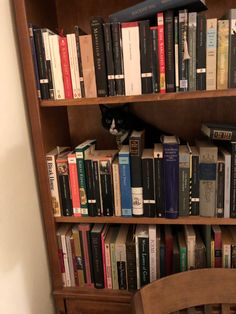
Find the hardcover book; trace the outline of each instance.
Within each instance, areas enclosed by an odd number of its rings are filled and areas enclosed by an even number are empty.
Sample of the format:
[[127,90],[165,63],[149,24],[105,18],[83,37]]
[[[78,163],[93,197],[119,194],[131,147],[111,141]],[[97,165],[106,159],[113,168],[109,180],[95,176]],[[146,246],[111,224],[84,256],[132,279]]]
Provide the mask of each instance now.
[[214,267],[222,267],[222,236],[221,227],[218,225],[212,225],[212,231],[215,245],[214,249],[214,253],[215,261]]
[[172,232],[171,227],[170,225],[165,225],[164,228],[164,232],[165,250],[165,272],[167,276],[172,274],[173,268],[173,236]]
[[218,23],[218,31],[217,60],[217,89],[227,89],[228,87],[228,70],[229,42],[229,20],[219,20]]
[[228,87],[231,88],[235,88],[236,86],[236,27],[235,23],[236,17],[236,10],[235,8],[231,8],[233,9],[230,9],[228,14],[229,22],[229,68]]
[[197,90],[206,90],[206,16],[202,14],[198,14],[197,19],[197,39],[196,43],[197,47],[196,58],[196,86]]
[[74,28],[76,43],[77,54],[78,62],[79,69],[80,81],[81,97],[85,97],[85,93],[84,78],[83,73],[82,60],[81,53],[80,42],[79,37],[82,32],[80,28],[76,25]]
[[154,150],[155,178],[155,183],[156,203],[156,216],[159,217],[164,217],[165,214],[164,209],[164,176],[163,157],[163,146],[160,142],[159,144],[154,144]]
[[135,242],[135,230],[136,226],[131,224],[130,226],[129,224],[129,229],[126,240],[126,249],[127,269],[127,274],[128,290],[133,291],[135,291],[137,288],[137,280],[136,261]]
[[156,225],[148,225],[148,229],[149,245],[149,264],[150,278],[150,282],[156,281],[157,277],[157,238]]
[[192,161],[191,170],[192,174],[191,197],[191,215],[199,215],[199,204],[200,200],[199,191],[199,154],[198,150],[196,146],[191,146],[192,156]]
[[165,55],[165,45],[164,26],[164,14],[165,13],[161,12],[157,14],[157,21],[158,29],[157,27],[158,33],[158,52],[159,66],[159,70],[160,80],[159,78],[160,86],[160,93],[166,93],[166,74]]
[[183,231],[179,231],[177,237],[178,237],[178,241],[180,257],[180,272],[186,271],[187,269],[187,245],[185,240],[184,233]]
[[206,41],[207,39],[206,50],[206,90],[215,90],[216,88],[217,76],[216,77],[217,63],[216,65],[217,57],[217,20],[218,19],[215,18],[211,19],[207,19],[207,36]]
[[229,218],[230,216],[230,198],[231,172],[231,155],[229,151],[222,147],[220,147],[220,152],[224,159],[225,168],[224,179],[224,218]]
[[187,247],[187,268],[188,270],[195,269],[195,252],[196,238],[196,234],[194,229],[192,225],[184,225],[185,239]]
[[70,99],[73,98],[73,92],[72,85],[71,74],[69,58],[68,46],[67,42],[67,38],[63,36],[59,36],[59,46],[61,62],[62,74],[64,87],[65,97],[66,99]]
[[195,91],[196,89],[196,48],[197,28],[197,14],[196,12],[192,12],[188,14],[188,37],[189,53],[190,57],[189,64],[189,91]]
[[84,268],[85,266],[83,262],[83,258],[81,244],[81,240],[79,232],[79,225],[77,224],[72,227],[72,233],[74,241],[75,255],[75,262],[78,276],[79,286],[82,287],[84,286],[85,282],[85,270]]
[[190,195],[190,154],[187,145],[180,145],[179,148],[179,216],[187,216],[189,215]]
[[119,162],[118,157],[116,157],[113,162],[112,165],[112,171],[113,185],[114,203],[115,216],[121,216],[122,212],[121,211],[121,200],[120,181],[120,177],[119,166]]
[[151,32],[151,38],[152,42],[151,43],[151,47],[152,69],[152,80],[153,86],[152,88],[154,93],[158,93],[160,89],[160,79],[158,53],[158,27],[156,26],[150,28]]
[[113,289],[119,289],[118,278],[118,273],[116,259],[115,244],[118,233],[120,229],[120,225],[115,225],[113,231],[113,235],[110,240],[110,256],[111,260],[112,274],[112,285]]
[[73,210],[73,215],[79,217],[81,216],[80,204],[80,200],[79,185],[77,168],[76,161],[76,156],[75,152],[69,153],[68,156],[69,173],[70,187],[72,200]]
[[136,255],[137,276],[137,289],[138,289],[147,284],[150,282],[149,261],[149,246],[148,229],[148,225],[137,225],[135,235]]
[[232,124],[225,124],[207,123],[203,123],[201,126],[201,130],[203,134],[204,134],[208,137],[213,140],[230,141],[235,141],[236,139],[236,125]]
[[225,175],[225,162],[223,156],[218,156],[217,165],[217,178],[216,197],[216,216],[219,218],[223,218],[224,216],[224,191],[225,181],[224,183]]

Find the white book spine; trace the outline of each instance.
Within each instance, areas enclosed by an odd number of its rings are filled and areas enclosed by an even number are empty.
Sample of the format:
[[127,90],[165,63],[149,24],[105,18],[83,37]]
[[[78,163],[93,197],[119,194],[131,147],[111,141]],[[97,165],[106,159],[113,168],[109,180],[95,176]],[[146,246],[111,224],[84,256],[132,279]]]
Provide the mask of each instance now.
[[229,154],[225,155],[225,178],[224,195],[224,218],[230,218],[230,191],[231,173],[231,156],[232,155]]
[[141,84],[141,73],[140,58],[139,27],[137,22],[133,22],[129,27],[126,23],[123,23],[121,27],[122,31],[123,53],[124,66],[125,86],[125,95],[139,95],[142,93]]
[[76,98],[81,98],[81,94],[80,79],[78,62],[76,45],[76,41],[75,34],[67,34],[67,40],[68,46],[69,58],[71,74],[72,81],[73,97]]
[[156,225],[149,225],[148,229],[149,237],[149,259],[150,277],[150,282],[152,282],[156,280],[157,279],[157,275],[156,270],[157,270],[156,261]]
[[143,188],[141,187],[133,187],[131,188],[132,194],[132,211],[133,215],[142,215],[143,213]]
[[61,235],[61,240],[63,255],[64,265],[65,269],[66,285],[67,287],[71,287],[71,279],[70,275],[68,259],[68,255],[66,241],[66,237],[65,235]]
[[195,267],[195,237],[189,236],[187,236],[187,258],[188,270],[194,269]]
[[175,77],[176,91],[179,91],[179,52],[178,35],[178,18],[176,15],[175,20],[175,47],[174,45],[175,49]]
[[222,264],[223,268],[231,268],[231,245],[229,244],[222,244]]
[[217,19],[215,18],[213,19],[207,19],[207,41],[206,62],[207,71],[206,76],[206,89],[209,90],[214,90],[216,89],[217,77],[216,73],[217,65]]
[[110,245],[111,244],[107,243],[105,245],[105,253],[106,269],[107,283],[107,287],[108,289],[112,289],[112,268],[111,264],[110,249]]
[[117,163],[113,163],[112,166],[113,183],[114,197],[115,215],[116,216],[121,216],[121,201],[120,184],[120,179],[119,168],[119,164]]
[[55,34],[56,35],[50,35],[49,38],[50,51],[51,55],[52,75],[54,90],[54,96],[56,100],[64,99],[65,97],[64,91],[64,87],[62,75],[61,61],[60,57],[59,44],[59,36]]

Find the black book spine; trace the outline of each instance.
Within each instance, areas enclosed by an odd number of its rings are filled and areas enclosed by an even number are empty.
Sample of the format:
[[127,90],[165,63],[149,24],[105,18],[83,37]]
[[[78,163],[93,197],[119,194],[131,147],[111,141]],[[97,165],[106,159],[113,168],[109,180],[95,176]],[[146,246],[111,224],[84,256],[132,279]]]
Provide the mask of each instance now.
[[197,69],[196,70],[196,89],[199,90],[206,90],[206,16],[201,14],[198,14],[197,19],[197,41],[196,43],[197,47],[196,58],[197,56],[196,65]]
[[93,161],[88,159],[86,161],[85,159],[85,164],[86,182],[87,199],[88,205],[88,215],[91,216],[96,216],[97,212],[96,206],[95,191],[94,183],[93,170]]
[[131,239],[126,242],[126,250],[127,268],[127,274],[128,290],[133,291],[137,290],[137,284],[136,257],[135,244],[134,240],[131,240]]
[[179,13],[179,77],[180,91],[188,91],[188,64],[189,62],[188,57],[188,53],[187,49],[188,45],[187,46],[188,38],[188,14],[187,10],[180,10]]
[[117,266],[118,278],[119,290],[125,290],[127,289],[127,285],[126,270],[126,266],[124,261],[117,261]]
[[79,238],[81,250],[81,257],[82,261],[81,262],[83,271],[84,279],[85,284],[87,281],[87,279],[85,267],[86,267],[85,264],[84,248],[83,242],[83,238],[82,231],[79,231]]
[[109,23],[105,23],[104,25],[103,23],[104,35],[105,46],[106,58],[107,70],[108,90],[109,96],[115,96],[116,92],[115,87],[115,76],[114,63],[113,56],[112,43],[111,28],[111,24]]
[[93,167],[94,183],[95,195],[96,203],[96,207],[97,213],[96,211],[96,216],[101,216],[103,211],[102,208],[101,196],[100,187],[100,180],[99,169],[99,165],[98,161],[94,160],[93,163]]
[[37,60],[38,69],[40,86],[41,96],[42,99],[48,99],[50,98],[49,89],[49,82],[48,78],[46,60],[42,34],[42,30],[40,29],[35,29],[33,30],[34,34],[35,44]]
[[91,239],[92,257],[92,261],[94,277],[94,286],[99,289],[104,288],[104,279],[103,266],[102,251],[101,238],[101,234],[97,232],[92,232],[90,233]]
[[149,266],[149,239],[147,238],[139,237],[138,241],[139,251],[139,255],[140,273],[140,286],[142,287],[147,284],[150,283]]
[[152,55],[151,53],[152,59],[151,57],[152,63],[152,75],[153,87],[153,91],[154,93],[158,93],[160,90],[160,74],[159,67],[158,48],[158,32],[157,27],[151,27],[151,36],[152,42],[151,40]]
[[59,181],[59,185],[60,193],[62,204],[63,216],[71,216],[73,215],[73,211],[72,200],[70,194],[69,176],[68,175],[60,174],[58,175]]
[[224,216],[224,180],[225,170],[225,166],[224,162],[219,161],[217,164],[217,190],[216,209],[216,216],[219,218],[223,218]]
[[236,28],[235,24],[236,16],[236,9],[231,9],[230,12],[230,16],[229,21],[230,25],[229,38],[229,84],[229,88],[236,88]]
[[199,215],[199,175],[199,156],[197,155],[192,155],[192,181],[191,200],[191,215]]
[[90,231],[86,231],[87,240],[88,250],[89,263],[90,269],[91,281],[93,284],[94,280],[94,271],[93,267],[92,252],[91,238]]
[[165,49],[165,55],[166,75],[166,91],[169,92],[175,92],[175,61],[174,40],[174,13],[171,9],[170,11],[166,11],[164,15],[164,29]]
[[100,170],[101,189],[102,195],[103,211],[103,215],[106,216],[113,216],[114,209],[113,194],[112,179],[111,166],[110,161],[100,161],[100,166],[99,164]]
[[78,26],[75,26],[74,28],[76,40],[77,56],[78,60],[79,72],[80,80],[81,96],[84,97],[85,97],[85,91],[84,80],[83,73],[82,60],[81,55],[80,42],[79,38],[80,34],[80,31]]
[[142,90],[142,94],[152,93],[153,92],[152,83],[152,70],[151,57],[150,59],[151,53],[151,33],[148,19],[144,21],[140,21],[139,24],[140,49],[141,65],[141,76]]
[[122,43],[121,45],[122,39],[121,34],[120,23],[112,23],[111,25],[112,35],[113,51],[113,55],[115,74],[115,78],[116,94],[119,95],[125,95],[124,73],[123,64]]
[[163,158],[154,158],[155,168],[155,181],[156,199],[156,216],[159,217],[163,217],[165,216],[164,207],[164,175]]
[[155,198],[154,175],[154,163],[153,159],[149,158],[143,159],[142,160],[142,172],[143,192],[143,215],[146,217],[155,217],[155,211],[156,207]]
[[231,143],[231,175],[230,200],[230,218],[236,218],[236,142],[232,142],[234,143]]
[[102,18],[98,17],[97,18],[93,18],[91,22],[91,33],[92,35],[93,53],[96,78],[97,95],[100,97],[108,96],[107,76],[106,63],[105,51],[104,40],[103,26],[103,22]]

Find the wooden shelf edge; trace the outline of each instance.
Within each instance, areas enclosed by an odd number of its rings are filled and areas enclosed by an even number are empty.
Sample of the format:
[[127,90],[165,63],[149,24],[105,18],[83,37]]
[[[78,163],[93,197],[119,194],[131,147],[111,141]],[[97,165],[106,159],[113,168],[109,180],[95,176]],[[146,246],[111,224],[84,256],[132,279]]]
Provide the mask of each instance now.
[[236,225],[236,219],[232,218],[223,218],[207,217],[191,216],[189,217],[180,217],[176,219],[159,218],[133,217],[55,217],[55,221],[58,223],[109,223],[114,224],[112,223],[125,224],[168,224],[175,225],[179,224],[194,225],[212,225],[216,224],[221,225]]
[[85,106],[89,105],[110,104],[129,103],[136,102],[134,103],[145,102],[165,101],[176,100],[183,100],[202,99],[211,98],[232,97],[236,97],[236,89],[228,89],[226,90],[200,91],[188,92],[171,93],[161,94],[149,94],[133,96],[119,96],[109,97],[87,98],[75,99],[51,100],[40,100],[40,107],[50,107],[71,106]]

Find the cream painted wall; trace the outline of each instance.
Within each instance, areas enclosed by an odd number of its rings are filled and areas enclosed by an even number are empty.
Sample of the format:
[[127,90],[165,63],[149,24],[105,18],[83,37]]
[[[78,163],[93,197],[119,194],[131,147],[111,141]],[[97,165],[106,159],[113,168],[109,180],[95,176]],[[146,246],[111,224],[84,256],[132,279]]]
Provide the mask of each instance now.
[[33,163],[29,129],[24,101],[21,74],[18,57],[18,50],[15,38],[14,20],[11,8],[11,0],[0,0],[0,26],[1,32],[0,55],[0,176],[0,314],[49,314],[54,313],[50,289],[50,283],[45,244],[43,234],[42,220],[40,215],[38,195]]

